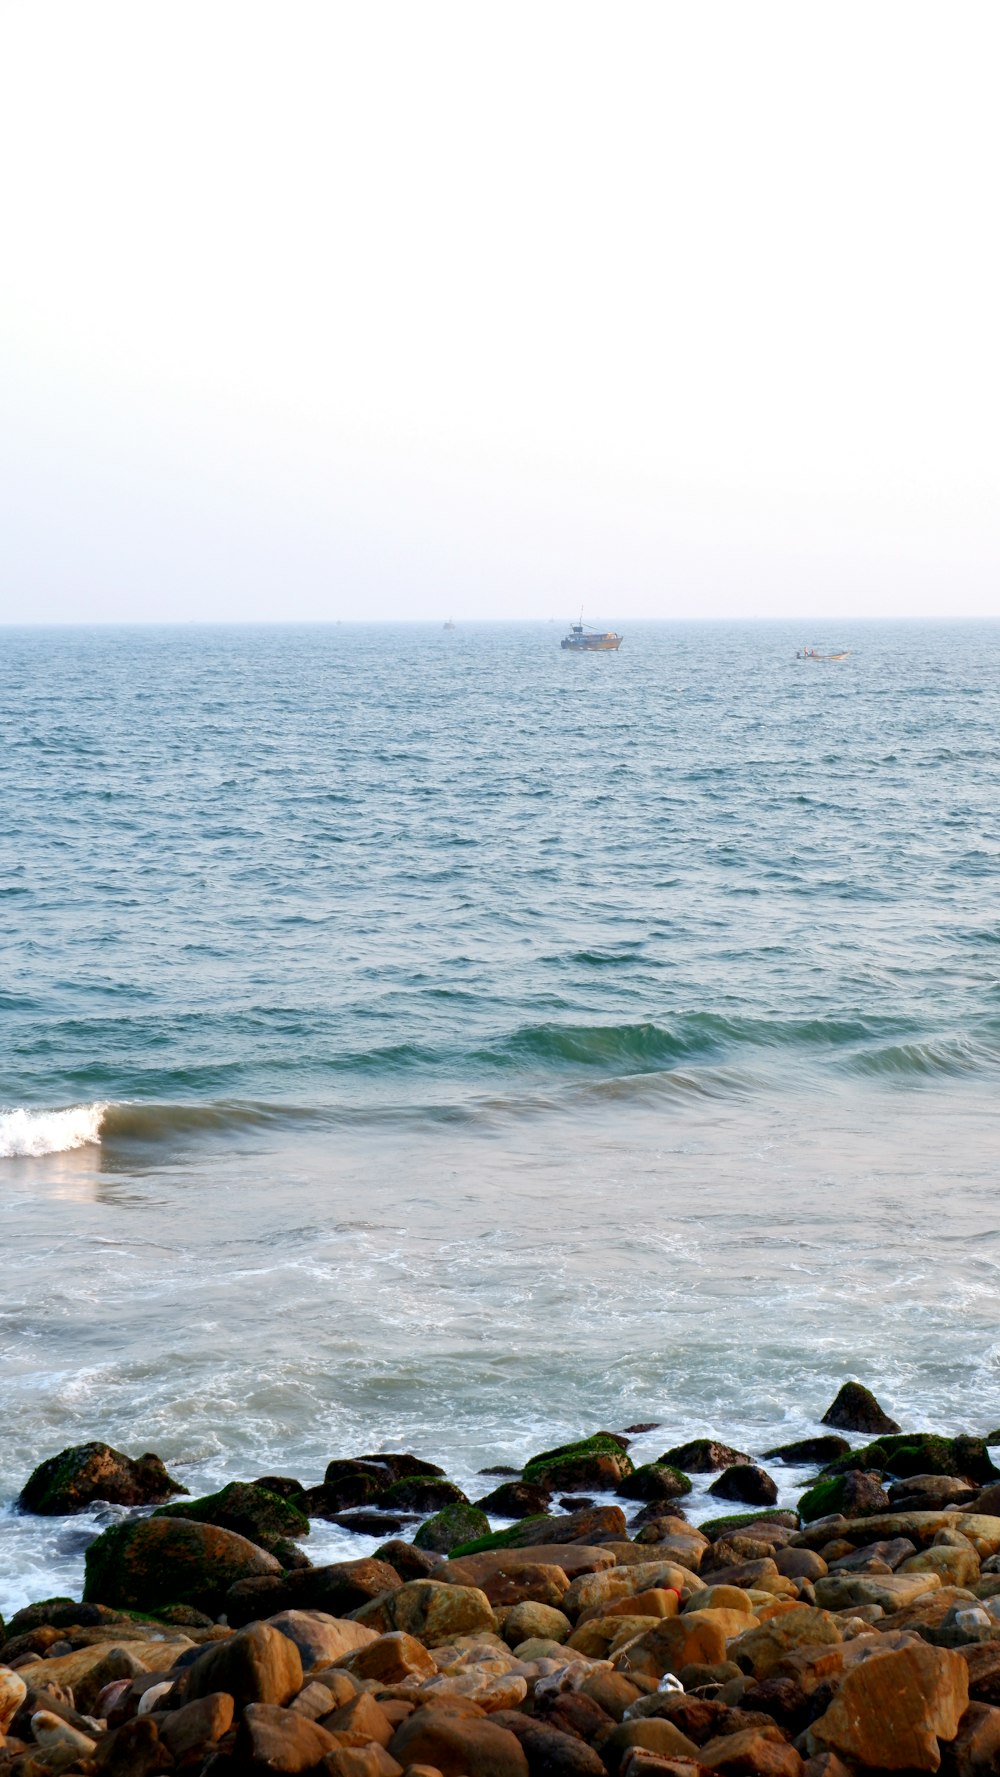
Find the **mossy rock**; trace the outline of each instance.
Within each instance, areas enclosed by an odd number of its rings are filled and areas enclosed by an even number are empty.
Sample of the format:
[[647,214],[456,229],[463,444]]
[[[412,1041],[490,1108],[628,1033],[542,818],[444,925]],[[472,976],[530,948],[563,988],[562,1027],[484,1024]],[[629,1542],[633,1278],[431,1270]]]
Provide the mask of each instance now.
[[801,1496],[798,1502],[799,1516],[804,1524],[836,1513],[841,1509],[846,1489],[846,1481],[844,1475],[834,1475],[819,1480]]
[[666,1500],[678,1498],[691,1492],[692,1484],[690,1478],[675,1466],[662,1462],[652,1462],[638,1467],[619,1484],[617,1491],[623,1497],[645,1501]]
[[986,1445],[993,1446],[1000,1444],[1000,1428],[987,1434],[983,1440]]
[[696,1528],[713,1541],[719,1537],[746,1530],[761,1524],[777,1525],[792,1529],[799,1528],[799,1512],[773,1509],[765,1511],[724,1515],[701,1522]]
[[213,1494],[160,1508],[153,1516],[180,1518],[218,1526],[255,1542],[265,1539],[267,1547],[278,1541],[293,1541],[310,1534],[310,1520],[294,1502],[253,1483],[232,1482]]
[[620,1441],[611,1434],[600,1432],[587,1438],[543,1452],[529,1460],[522,1473],[522,1480],[527,1483],[550,1487],[554,1490],[574,1490],[579,1489],[616,1490],[620,1482],[633,1474],[634,1467]]
[[525,1546],[524,1532],[530,1528],[536,1529],[547,1522],[556,1522],[543,1514],[524,1519],[505,1530],[482,1535],[466,1543],[453,1547],[450,1552],[452,1558],[498,1549],[514,1548]]
[[100,1441],[69,1447],[40,1464],[33,1472],[19,1496],[18,1507],[23,1512],[42,1515],[60,1515],[82,1512],[97,1500],[129,1506],[155,1505],[189,1490],[169,1475],[161,1459],[152,1452],[133,1459]]
[[454,1483],[444,1478],[428,1474],[403,1478],[393,1483],[379,1499],[379,1509],[390,1510],[394,1507],[405,1511],[422,1512],[436,1512],[449,1505],[468,1505],[469,1501],[463,1491]]
[[414,1545],[421,1550],[447,1554],[458,1545],[468,1543],[489,1532],[489,1519],[484,1512],[469,1504],[454,1503],[445,1507],[430,1518],[419,1528],[413,1539]]
[[877,1441],[838,1458],[823,1470],[823,1476],[840,1474],[849,1469],[874,1469],[900,1479],[919,1474],[935,1474],[958,1478],[968,1478],[981,1486],[1000,1479],[1000,1470],[995,1468],[988,1452],[986,1440],[964,1435],[950,1438],[931,1433],[882,1435]]
[[188,1604],[214,1617],[225,1607],[226,1594],[238,1581],[258,1577],[280,1577],[280,1562],[252,1542],[231,1531],[195,1520],[156,1515],[113,1525],[88,1546],[85,1557],[86,1575],[83,1596],[85,1602],[99,1602],[119,1609],[143,1611],[154,1615],[166,1605]]

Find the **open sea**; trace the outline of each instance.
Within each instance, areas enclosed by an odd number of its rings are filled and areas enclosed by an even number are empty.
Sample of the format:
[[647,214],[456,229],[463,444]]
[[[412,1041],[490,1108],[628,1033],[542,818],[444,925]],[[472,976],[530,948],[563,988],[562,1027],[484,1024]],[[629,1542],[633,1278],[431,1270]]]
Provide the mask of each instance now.
[[[417,1450],[480,1494],[477,1470],[597,1428],[658,1421],[632,1452],[644,1461],[681,1437],[711,1432],[752,1451],[812,1430],[844,1378],[856,1375],[908,1426],[987,1432],[1000,1423],[1000,625],[627,624],[621,653],[578,658],[560,651],[558,625],[0,630],[0,1182],[4,1235],[0,1321],[5,1433],[0,1445],[0,1610],[81,1586],[84,1542],[114,1510],[65,1521],[17,1517],[10,1506],[36,1462],[68,1444],[101,1437],[132,1453],[155,1449],[194,1492],[274,1471],[318,1482],[330,1457],[389,1447]],[[376,1542],[317,1522],[307,1548],[314,1560],[369,1552]],[[802,644],[852,649],[841,664],[796,661]]]

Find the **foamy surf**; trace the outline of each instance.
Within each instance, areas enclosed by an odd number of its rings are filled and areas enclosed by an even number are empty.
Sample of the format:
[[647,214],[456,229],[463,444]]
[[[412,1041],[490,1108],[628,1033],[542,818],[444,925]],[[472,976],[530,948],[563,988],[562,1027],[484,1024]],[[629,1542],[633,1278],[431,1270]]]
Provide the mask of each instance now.
[[38,1157],[100,1143],[102,1123],[108,1108],[106,1103],[96,1102],[59,1110],[37,1111],[18,1109],[0,1112],[0,1158]]

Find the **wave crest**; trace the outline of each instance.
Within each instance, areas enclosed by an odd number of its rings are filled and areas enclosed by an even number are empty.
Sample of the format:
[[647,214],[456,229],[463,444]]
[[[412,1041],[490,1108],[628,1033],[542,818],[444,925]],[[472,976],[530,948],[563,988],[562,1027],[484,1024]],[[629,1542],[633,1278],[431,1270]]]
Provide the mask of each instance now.
[[97,1102],[58,1110],[34,1111],[21,1108],[0,1112],[0,1158],[36,1157],[73,1150],[81,1147],[100,1143],[102,1126],[108,1107],[106,1103]]

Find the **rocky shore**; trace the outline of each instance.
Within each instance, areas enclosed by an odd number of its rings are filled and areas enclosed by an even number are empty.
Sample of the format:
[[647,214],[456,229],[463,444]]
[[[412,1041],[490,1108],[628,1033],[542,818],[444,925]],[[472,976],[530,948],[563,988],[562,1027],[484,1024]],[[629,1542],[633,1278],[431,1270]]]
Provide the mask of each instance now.
[[[19,1509],[52,1516],[81,1512],[101,1500],[129,1509],[88,1546],[83,1597],[33,1603],[0,1628],[0,1774],[35,1777],[58,1773],[137,1777],[163,1771],[247,1777],[266,1772],[341,1777],[829,1777],[866,1772],[1000,1773],[1000,1474],[989,1453],[1000,1434],[948,1437],[903,1431],[859,1384],[845,1384],[825,1417],[828,1434],[755,1454],[698,1438],[635,1467],[629,1440],[652,1426],[598,1432],[534,1456],[521,1471],[486,1471],[482,1496],[473,1502],[435,1464],[408,1453],[378,1452],[332,1460],[319,1487],[269,1475],[192,1500],[154,1454],[132,1459],[102,1443],[79,1446],[46,1460],[24,1484]],[[301,1547],[315,1517],[386,1538],[372,1556],[314,1567]],[[692,1474],[709,1475],[720,1514],[694,1527],[684,1514]],[[773,1468],[813,1468],[796,1511],[780,1510]]]

